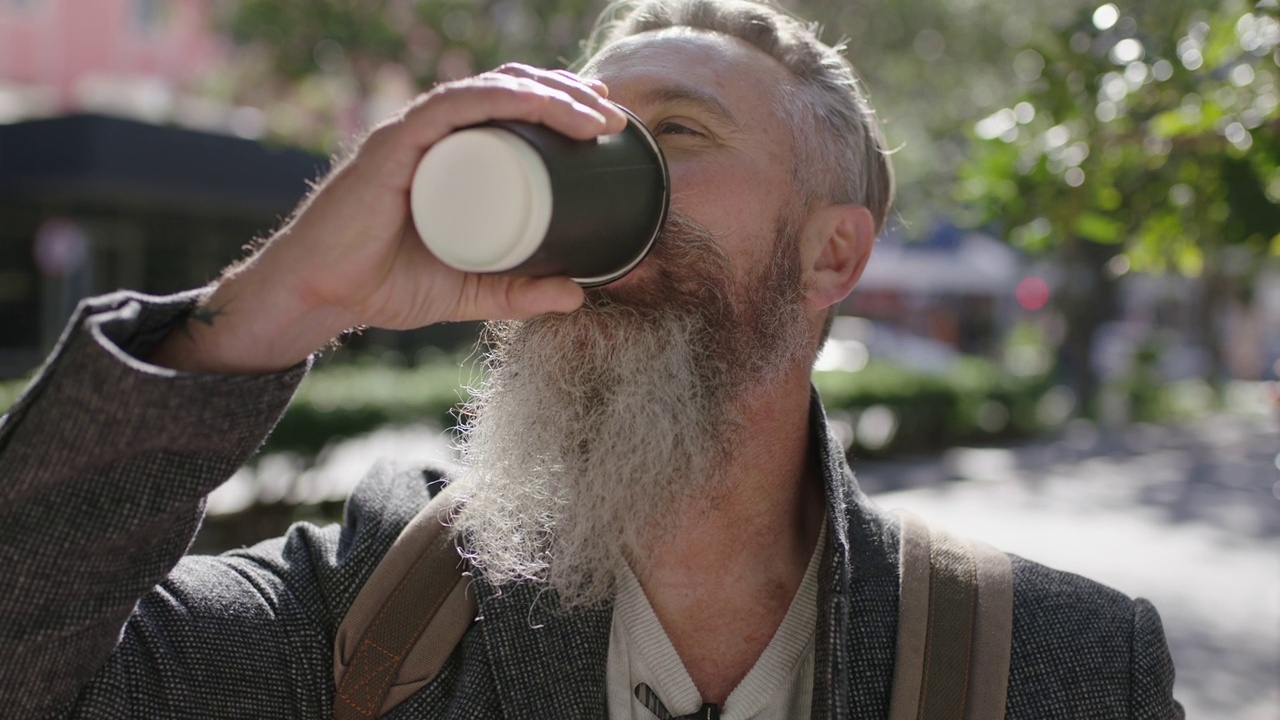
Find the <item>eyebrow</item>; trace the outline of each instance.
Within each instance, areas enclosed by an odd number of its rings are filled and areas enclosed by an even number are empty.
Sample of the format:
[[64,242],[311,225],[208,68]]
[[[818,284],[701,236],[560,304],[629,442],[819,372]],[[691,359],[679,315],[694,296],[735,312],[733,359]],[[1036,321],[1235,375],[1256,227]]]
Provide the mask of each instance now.
[[681,104],[695,106],[735,129],[740,129],[742,124],[726,105],[712,93],[696,88],[683,85],[663,85],[650,88],[640,93],[640,99],[647,104],[661,105],[668,104]]

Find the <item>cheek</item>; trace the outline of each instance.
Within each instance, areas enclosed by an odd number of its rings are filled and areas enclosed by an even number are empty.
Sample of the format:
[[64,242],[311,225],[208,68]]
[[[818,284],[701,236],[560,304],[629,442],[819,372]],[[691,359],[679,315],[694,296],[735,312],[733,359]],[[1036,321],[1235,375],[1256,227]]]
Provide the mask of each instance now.
[[724,244],[735,244],[743,236],[754,236],[762,233],[771,234],[777,208],[786,190],[767,169],[743,164],[689,161],[671,163],[672,208],[683,213],[717,235]]

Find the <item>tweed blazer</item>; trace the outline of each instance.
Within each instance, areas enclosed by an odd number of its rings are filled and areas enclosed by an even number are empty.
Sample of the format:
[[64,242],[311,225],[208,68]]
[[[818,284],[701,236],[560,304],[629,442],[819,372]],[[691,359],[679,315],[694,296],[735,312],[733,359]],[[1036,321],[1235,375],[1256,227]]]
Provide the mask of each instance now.
[[[378,463],[350,496],[341,526],[295,525],[284,537],[217,557],[183,555],[201,520],[203,498],[251,456],[285,408],[306,367],[260,376],[193,376],[157,369],[138,361],[194,303],[195,293],[160,299],[120,293],[84,302],[32,386],[0,425],[0,714],[9,717],[163,718],[328,718],[334,697],[332,647],[335,630],[363,583],[398,533],[445,480],[437,470]],[[1007,718],[1179,718],[1183,713],[1172,697],[1173,668],[1156,610],[1094,582],[1012,557],[1015,600]],[[565,612],[550,592],[531,584],[496,587],[477,579],[479,614],[438,677],[391,713],[391,718],[603,718],[611,608]],[[822,563],[812,709],[814,718],[881,718],[887,715],[895,645],[898,596],[898,525],[860,492],[814,396],[811,446],[824,474],[831,523]]]

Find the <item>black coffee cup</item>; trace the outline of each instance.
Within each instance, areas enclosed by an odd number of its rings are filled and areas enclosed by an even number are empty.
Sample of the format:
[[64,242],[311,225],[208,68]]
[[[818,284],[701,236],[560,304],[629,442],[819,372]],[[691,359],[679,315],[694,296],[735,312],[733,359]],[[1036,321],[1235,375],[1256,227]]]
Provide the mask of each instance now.
[[540,276],[567,276],[586,287],[611,283],[636,267],[652,247],[665,222],[669,203],[669,179],[665,160],[654,137],[637,117],[628,112],[629,123],[623,132],[587,141],[574,140],[542,125],[499,120],[456,131],[435,144],[420,161],[411,188],[411,209],[415,225],[426,246],[443,262],[462,271]]

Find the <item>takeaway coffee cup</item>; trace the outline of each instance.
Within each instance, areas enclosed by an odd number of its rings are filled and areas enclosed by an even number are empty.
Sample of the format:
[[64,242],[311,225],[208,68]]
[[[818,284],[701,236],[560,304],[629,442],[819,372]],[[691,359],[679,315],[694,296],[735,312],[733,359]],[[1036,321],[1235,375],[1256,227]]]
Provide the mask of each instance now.
[[613,282],[634,268],[648,253],[665,222],[669,201],[669,180],[665,160],[653,136],[639,119],[629,113],[625,131],[589,141],[577,141],[539,124],[497,121],[459,130],[438,141],[422,158],[413,177],[410,200],[414,223],[426,246],[443,262],[462,271],[537,276],[564,275],[587,287]]

